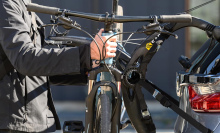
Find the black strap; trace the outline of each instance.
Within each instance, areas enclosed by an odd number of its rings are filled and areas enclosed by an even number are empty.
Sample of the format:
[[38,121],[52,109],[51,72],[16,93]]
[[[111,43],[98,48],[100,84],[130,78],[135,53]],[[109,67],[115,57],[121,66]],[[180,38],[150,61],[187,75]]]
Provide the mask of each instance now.
[[13,67],[8,59],[3,60],[5,61],[0,61],[0,72],[1,70],[0,75],[0,79],[1,81],[6,74],[14,69],[14,67]]
[[53,103],[53,100],[50,86],[49,82],[49,78],[47,76],[47,85],[48,95],[47,93],[48,97],[48,103],[51,110],[53,114],[55,119],[56,127],[57,130],[61,130],[61,127],[59,118],[55,109],[55,107]]
[[179,106],[179,101],[178,101],[174,98],[162,90],[156,86],[151,82],[147,80],[144,81],[146,82],[151,86],[156,89],[163,95],[169,99],[171,101],[177,106]]
[[182,110],[174,103],[165,96],[162,94],[156,89],[150,84],[149,83],[149,82],[142,79],[142,80],[139,81],[138,84],[145,88],[148,91],[152,94],[154,98],[160,102],[163,106],[171,108],[172,110],[178,114],[192,125],[196,128],[203,133],[213,133],[213,131],[208,128],[204,126],[189,115]]
[[148,110],[147,105],[146,105],[144,96],[141,90],[141,86],[137,84],[135,87],[135,91],[137,95],[138,99],[140,103],[140,107],[142,111],[142,112]]
[[145,99],[143,94],[141,90],[141,87],[138,83],[135,87],[135,90],[139,103],[142,115],[143,118],[141,119],[145,119],[144,120],[146,124],[149,123],[153,122],[152,121],[151,115],[149,111],[146,102],[145,104]]
[[5,75],[9,72],[13,70],[14,68],[11,63],[8,59],[6,55],[5,55],[3,50],[1,46],[1,43],[0,46],[0,72],[1,70],[0,75],[0,80],[2,80]]

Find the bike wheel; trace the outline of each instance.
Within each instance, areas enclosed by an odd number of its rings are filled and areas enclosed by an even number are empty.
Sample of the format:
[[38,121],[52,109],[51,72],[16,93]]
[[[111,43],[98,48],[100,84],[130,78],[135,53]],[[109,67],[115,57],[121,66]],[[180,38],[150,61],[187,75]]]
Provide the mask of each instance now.
[[109,100],[109,98],[106,94],[103,94],[99,95],[97,106],[96,112],[95,127],[95,133],[110,133],[111,131],[111,104]]

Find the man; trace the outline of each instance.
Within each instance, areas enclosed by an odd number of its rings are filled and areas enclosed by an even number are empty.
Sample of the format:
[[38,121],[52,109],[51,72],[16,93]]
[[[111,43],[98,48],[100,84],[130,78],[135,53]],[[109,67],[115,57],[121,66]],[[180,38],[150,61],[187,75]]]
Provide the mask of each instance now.
[[[6,71],[9,67],[8,66],[15,68],[7,73],[7,74],[0,79],[0,133],[23,132],[52,132],[61,127],[52,101],[49,84],[48,76],[63,75],[77,75],[78,78],[82,78],[82,83],[86,81],[86,75],[84,70],[91,69],[91,59],[99,59],[100,54],[95,43],[93,42],[89,45],[85,45],[78,47],[51,48],[50,46],[44,44],[43,29],[36,30],[35,24],[36,21],[39,26],[41,22],[39,18],[26,10],[26,5],[31,1],[27,0],[1,0],[0,5],[1,18],[0,21],[0,45],[2,49],[0,52],[0,65],[4,65]],[[116,46],[115,39],[111,39],[106,45],[106,50],[107,52],[106,57],[115,57]],[[95,38],[97,41],[102,52],[102,41],[96,36]],[[5,65],[4,61],[8,61],[11,65]],[[98,34],[100,35],[104,30],[100,30]],[[0,70],[1,74],[5,70]],[[106,37],[101,38],[105,41]]]

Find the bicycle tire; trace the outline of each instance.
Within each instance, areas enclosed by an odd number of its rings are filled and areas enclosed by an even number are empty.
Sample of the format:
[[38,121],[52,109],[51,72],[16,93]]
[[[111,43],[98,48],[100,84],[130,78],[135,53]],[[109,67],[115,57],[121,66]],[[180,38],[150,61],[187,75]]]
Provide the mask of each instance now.
[[106,94],[102,94],[100,95],[99,96],[97,106],[96,112],[95,127],[95,133],[110,133],[111,131],[111,103],[108,96]]

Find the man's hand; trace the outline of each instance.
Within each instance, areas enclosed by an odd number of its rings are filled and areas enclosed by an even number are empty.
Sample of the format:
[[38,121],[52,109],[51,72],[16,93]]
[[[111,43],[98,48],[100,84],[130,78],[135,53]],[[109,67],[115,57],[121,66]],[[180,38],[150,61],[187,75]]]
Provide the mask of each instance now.
[[[99,46],[99,48],[101,52],[101,53],[99,51],[97,46],[95,42],[93,40],[90,45],[90,49],[91,59],[100,60],[100,54],[101,54],[101,59],[103,59],[102,51],[103,47],[103,43],[102,40],[105,42],[108,38],[107,36],[101,36],[104,29],[102,29],[97,33],[99,34],[95,36],[95,40],[96,40]],[[111,38],[107,41],[105,45],[106,53],[105,58],[114,57],[116,56],[116,46],[117,48],[116,38],[114,37],[112,38]],[[100,36],[102,39],[101,41]]]

